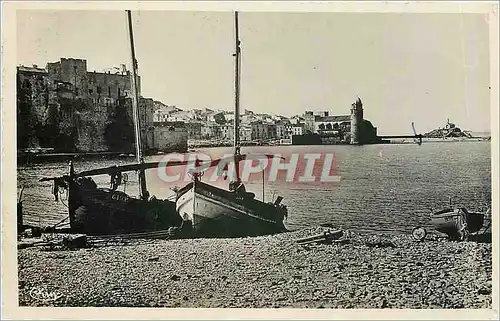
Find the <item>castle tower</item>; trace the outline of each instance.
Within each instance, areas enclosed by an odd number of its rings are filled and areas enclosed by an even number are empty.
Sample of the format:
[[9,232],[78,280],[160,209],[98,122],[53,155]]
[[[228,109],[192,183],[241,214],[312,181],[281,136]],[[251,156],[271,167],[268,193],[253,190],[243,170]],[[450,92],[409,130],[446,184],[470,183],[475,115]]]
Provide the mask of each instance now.
[[364,119],[363,110],[363,105],[361,99],[358,97],[355,104],[356,104],[356,108],[358,112],[359,120],[363,120]]
[[309,132],[314,133],[315,131],[315,125],[314,123],[315,117],[312,111],[307,111],[304,113],[305,125],[304,129],[306,133]]
[[361,123],[363,119],[363,113],[362,102],[360,98],[358,97],[355,103],[352,104],[350,121],[351,123],[351,128],[350,132],[351,132],[350,144],[359,144],[360,142],[360,132],[359,128]]

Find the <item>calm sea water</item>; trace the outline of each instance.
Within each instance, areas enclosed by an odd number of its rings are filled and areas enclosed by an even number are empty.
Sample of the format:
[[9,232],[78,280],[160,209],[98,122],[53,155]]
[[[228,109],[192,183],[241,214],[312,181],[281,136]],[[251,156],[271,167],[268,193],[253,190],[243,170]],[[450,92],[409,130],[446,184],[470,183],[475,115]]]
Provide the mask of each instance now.
[[[271,201],[277,194],[284,197],[283,203],[289,207],[288,228],[294,229],[328,223],[341,227],[361,231],[408,232],[417,225],[429,226],[429,212],[447,206],[451,196],[453,205],[466,207],[471,210],[484,210],[491,206],[491,145],[486,142],[457,142],[453,143],[424,143],[421,147],[413,144],[353,146],[291,146],[269,147],[243,147],[241,153],[280,153],[287,155],[294,153],[335,153],[334,171],[341,176],[341,182],[315,188],[287,184],[286,182],[266,182],[264,189],[265,201]],[[39,183],[38,178],[67,173],[67,162],[57,162],[18,167],[18,187],[24,186],[23,199],[26,223],[46,225],[62,220],[68,213],[63,203],[54,201],[50,183]],[[165,198],[173,193],[170,189],[176,184],[167,184],[158,180],[154,171],[148,173],[148,189],[159,198]],[[104,166],[131,163],[132,159],[75,162],[75,169],[79,171]],[[138,189],[135,176],[132,172],[125,187],[127,193],[136,194]],[[255,193],[257,198],[262,199],[262,182],[256,181],[247,185],[247,189]],[[199,150],[213,156],[230,152],[229,148]],[[99,176],[94,179],[106,188],[110,179],[106,176]],[[160,160],[161,156],[149,157],[146,161]],[[227,182],[221,181],[218,185],[227,187]]]

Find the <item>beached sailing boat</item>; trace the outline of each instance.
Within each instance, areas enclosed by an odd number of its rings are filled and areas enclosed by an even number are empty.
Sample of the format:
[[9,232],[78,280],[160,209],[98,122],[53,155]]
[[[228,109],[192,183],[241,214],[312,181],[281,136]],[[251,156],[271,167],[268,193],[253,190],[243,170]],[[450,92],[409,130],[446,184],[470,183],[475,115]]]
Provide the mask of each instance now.
[[232,160],[234,164],[234,179],[229,185],[229,191],[202,182],[200,173],[193,173],[193,181],[177,191],[176,207],[179,214],[185,222],[192,226],[193,231],[196,236],[207,237],[230,237],[253,236],[277,233],[285,231],[284,221],[287,216],[287,207],[280,204],[283,198],[279,196],[274,203],[267,203],[255,199],[255,194],[247,192],[239,176],[239,162],[245,160],[245,155],[240,155],[239,136],[239,101],[240,79],[240,44],[238,32],[238,12],[235,12],[235,95],[234,118],[234,155]]
[[[39,181],[54,181],[53,189],[54,197],[58,200],[60,188],[67,190],[67,204],[69,215],[70,231],[92,235],[123,234],[158,231],[164,231],[173,226],[180,226],[182,222],[175,209],[175,202],[167,199],[163,200],[150,197],[146,183],[145,170],[159,168],[160,162],[145,163],[142,154],[138,108],[137,71],[137,63],[135,56],[131,12],[126,10],[131,52],[132,71],[131,78],[133,117],[135,136],[136,159],[137,163],[128,165],[105,167],[76,173],[72,162],[70,162],[69,174],[58,177],[43,178]],[[118,187],[126,183],[127,175],[123,173],[137,170],[140,190],[138,198],[130,196],[123,191],[119,191]],[[99,188],[91,177],[95,175],[110,175],[110,188]],[[188,162],[170,162],[168,166],[185,165]]]

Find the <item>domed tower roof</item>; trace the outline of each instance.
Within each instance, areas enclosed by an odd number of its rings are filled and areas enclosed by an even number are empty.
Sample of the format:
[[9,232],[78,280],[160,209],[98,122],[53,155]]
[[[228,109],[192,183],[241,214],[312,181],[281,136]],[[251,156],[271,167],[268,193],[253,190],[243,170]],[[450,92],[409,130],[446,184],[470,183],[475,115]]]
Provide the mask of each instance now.
[[363,105],[360,97],[358,95],[356,102],[356,106],[362,107],[362,105]]

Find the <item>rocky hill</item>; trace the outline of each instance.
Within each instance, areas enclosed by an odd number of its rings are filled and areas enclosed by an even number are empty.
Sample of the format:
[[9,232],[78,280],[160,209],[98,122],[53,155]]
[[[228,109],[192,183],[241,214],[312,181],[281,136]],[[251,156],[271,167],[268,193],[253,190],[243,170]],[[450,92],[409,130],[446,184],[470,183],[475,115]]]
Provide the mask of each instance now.
[[424,134],[424,137],[433,138],[437,138],[458,137],[472,137],[472,135],[467,131],[462,131],[458,126],[457,128],[455,124],[449,122],[449,120],[448,120],[444,128],[438,128]]

